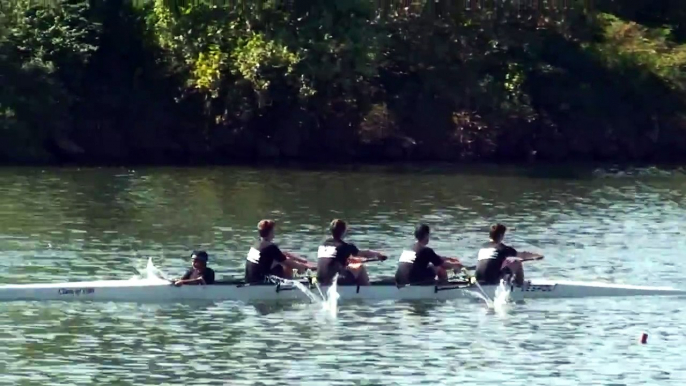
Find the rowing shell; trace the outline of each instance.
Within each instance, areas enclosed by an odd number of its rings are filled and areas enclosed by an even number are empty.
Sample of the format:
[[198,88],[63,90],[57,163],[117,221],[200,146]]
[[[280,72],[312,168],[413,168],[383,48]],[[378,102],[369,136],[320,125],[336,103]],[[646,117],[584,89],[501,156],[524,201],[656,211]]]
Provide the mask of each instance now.
[[[125,280],[16,285],[0,285],[0,302],[17,301],[89,301],[145,303],[159,303],[241,301],[246,302],[287,300],[288,301],[307,301],[308,297],[292,283],[281,283],[247,284],[236,281],[218,282],[212,285],[199,285],[176,287],[161,279]],[[532,280],[519,287],[512,287],[510,295],[512,300],[637,296],[665,296],[686,295],[686,291],[667,287],[655,287],[567,281]],[[398,287],[389,279],[372,282],[371,286],[338,286],[337,291],[341,301],[354,299],[371,301],[394,300],[444,300],[473,298],[481,291],[467,282],[453,282],[446,285],[426,285]],[[482,286],[485,293],[492,298],[498,286]],[[308,281],[301,281],[303,285],[311,287]],[[321,289],[326,292],[326,286]]]

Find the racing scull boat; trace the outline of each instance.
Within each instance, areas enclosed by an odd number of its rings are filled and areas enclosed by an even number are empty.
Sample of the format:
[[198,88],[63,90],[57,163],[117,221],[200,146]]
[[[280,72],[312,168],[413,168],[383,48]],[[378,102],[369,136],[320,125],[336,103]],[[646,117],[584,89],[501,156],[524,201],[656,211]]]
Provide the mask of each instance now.
[[[0,286],[0,302],[17,301],[88,301],[146,303],[239,301],[246,302],[273,301],[306,301],[310,298],[292,282],[287,281],[278,283],[246,284],[240,281],[224,281],[209,285],[202,285],[174,287],[168,280],[156,279],[121,280],[40,284],[4,285]],[[673,288],[570,281],[530,280],[520,287],[511,287],[510,296],[512,300],[637,296],[667,296],[686,295],[686,291]],[[392,279],[372,281],[371,286],[337,286],[341,301],[356,299],[371,301],[394,300],[433,300],[470,299],[482,291],[468,281],[455,281],[445,285],[412,285],[397,287]],[[485,293],[492,298],[498,286],[482,286]],[[311,282],[305,279],[299,282],[307,287],[314,288]]]

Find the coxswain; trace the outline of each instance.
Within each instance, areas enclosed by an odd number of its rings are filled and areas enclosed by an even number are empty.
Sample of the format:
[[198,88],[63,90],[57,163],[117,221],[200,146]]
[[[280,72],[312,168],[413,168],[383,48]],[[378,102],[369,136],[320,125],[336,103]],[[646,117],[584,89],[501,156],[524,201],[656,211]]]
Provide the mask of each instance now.
[[489,234],[490,241],[484,244],[478,253],[477,264],[475,274],[476,279],[480,284],[495,285],[499,284],[501,279],[514,279],[513,283],[518,286],[522,286],[524,282],[524,272],[522,262],[527,261],[540,260],[544,258],[543,255],[527,252],[518,252],[513,248],[504,244],[503,242],[507,229],[505,225],[499,224],[495,224],[491,226]]
[[432,284],[436,282],[436,276],[439,282],[447,282],[448,278],[448,269],[459,270],[464,267],[457,258],[440,257],[433,249],[427,246],[430,238],[430,227],[425,224],[421,224],[416,227],[414,234],[416,241],[409,249],[403,251],[400,257],[398,268],[395,275],[396,285],[401,286],[412,284],[416,285],[423,284]]
[[206,285],[214,284],[215,280],[215,273],[211,268],[207,267],[208,259],[208,254],[204,251],[194,251],[191,256],[192,260],[192,266],[181,279],[175,281],[174,285],[178,286],[187,285],[208,284]]
[[366,269],[363,263],[369,261],[383,261],[388,258],[380,252],[368,250],[360,250],[353,244],[342,241],[347,231],[347,225],[343,220],[335,219],[330,224],[331,237],[325,240],[318,250],[317,280],[323,285],[328,285],[332,284],[333,279],[338,272],[339,276],[337,283],[340,285],[369,285],[369,277]]
[[259,241],[249,250],[245,267],[245,282],[250,283],[263,282],[270,276],[274,276],[286,279],[292,279],[292,270],[295,269],[302,273],[309,269],[314,270],[316,266],[297,256],[291,253],[282,251],[273,241],[275,234],[275,222],[271,220],[262,220],[258,224]]

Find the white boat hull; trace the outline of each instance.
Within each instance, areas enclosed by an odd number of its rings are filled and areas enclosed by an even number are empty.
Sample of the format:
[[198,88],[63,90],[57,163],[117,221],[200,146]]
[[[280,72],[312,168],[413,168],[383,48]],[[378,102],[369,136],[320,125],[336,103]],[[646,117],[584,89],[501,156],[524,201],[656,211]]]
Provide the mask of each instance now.
[[[247,302],[276,301],[308,301],[308,297],[301,291],[289,284],[277,286],[272,284],[256,285],[246,285],[235,283],[227,283],[199,286],[188,286],[176,287],[163,280],[118,280],[112,281],[78,282],[45,284],[11,285],[0,286],[0,302],[17,301],[84,301],[150,303],[165,303],[238,301]],[[635,296],[671,296],[686,295],[686,291],[665,287],[654,287],[566,281],[530,280],[522,287],[513,287],[510,295],[513,300]],[[391,283],[386,282],[367,286],[338,286],[339,301],[356,300],[374,301],[391,300],[432,300],[473,299],[480,290],[474,286],[469,286],[465,283],[442,286],[427,285],[398,287]],[[484,291],[492,298],[498,286],[483,286]]]

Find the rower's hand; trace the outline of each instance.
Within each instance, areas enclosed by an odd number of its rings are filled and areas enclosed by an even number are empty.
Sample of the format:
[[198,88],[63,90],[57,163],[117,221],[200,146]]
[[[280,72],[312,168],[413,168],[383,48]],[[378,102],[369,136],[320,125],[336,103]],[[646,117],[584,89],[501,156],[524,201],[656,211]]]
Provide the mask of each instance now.
[[384,261],[388,259],[388,257],[386,255],[380,254],[377,257],[377,259],[380,261]]
[[183,281],[181,280],[176,280],[173,284],[174,286],[179,287],[183,285]]

